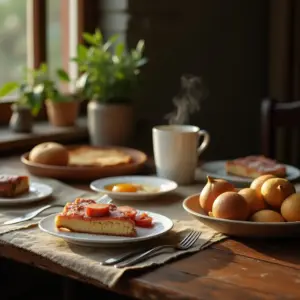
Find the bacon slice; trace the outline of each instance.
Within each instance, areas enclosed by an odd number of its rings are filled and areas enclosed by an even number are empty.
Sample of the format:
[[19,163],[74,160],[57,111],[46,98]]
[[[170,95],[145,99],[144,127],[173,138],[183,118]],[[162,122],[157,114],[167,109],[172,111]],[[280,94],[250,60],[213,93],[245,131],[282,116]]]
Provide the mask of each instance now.
[[29,191],[29,178],[28,176],[8,175],[0,175],[0,197],[12,197],[26,193]]
[[280,177],[286,177],[286,169],[285,165],[281,164],[276,161],[266,157],[262,156],[246,156],[248,157],[238,158],[234,160],[230,160],[226,162],[225,167],[227,173],[239,176],[246,177],[254,178],[258,177],[262,175],[269,174]]

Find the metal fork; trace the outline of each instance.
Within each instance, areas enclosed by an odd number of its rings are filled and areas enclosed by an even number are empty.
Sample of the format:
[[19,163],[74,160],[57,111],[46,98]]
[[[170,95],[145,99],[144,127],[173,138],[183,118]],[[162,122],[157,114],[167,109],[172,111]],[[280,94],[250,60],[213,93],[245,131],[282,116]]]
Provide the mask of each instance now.
[[120,264],[115,264],[114,267],[118,268],[122,268],[133,265],[145,260],[151,256],[153,254],[161,250],[169,248],[176,250],[186,250],[192,247],[196,242],[202,233],[197,231],[192,230],[192,231],[187,234],[178,244],[172,245],[163,245],[155,247],[139,255],[127,260],[127,261],[119,263]]
[[[38,215],[42,212],[50,208],[57,207],[64,207],[64,205],[58,204],[54,204],[52,205],[50,204],[28,213],[20,217],[15,218],[7,221],[2,224],[5,225],[10,225],[22,222],[27,221],[32,219]],[[106,195],[105,195],[96,200],[97,203],[109,204],[112,200]]]

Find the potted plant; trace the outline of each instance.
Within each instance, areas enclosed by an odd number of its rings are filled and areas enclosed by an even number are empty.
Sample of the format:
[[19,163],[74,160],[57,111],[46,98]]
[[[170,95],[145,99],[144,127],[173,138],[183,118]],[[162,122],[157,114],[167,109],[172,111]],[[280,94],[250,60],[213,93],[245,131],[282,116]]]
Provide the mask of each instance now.
[[35,79],[26,72],[26,76],[24,80],[20,82],[8,82],[3,85],[0,89],[0,99],[14,92],[18,92],[17,93],[18,100],[11,105],[12,111],[13,112],[10,120],[9,125],[12,130],[16,132],[31,132],[33,125],[33,117],[37,115],[39,112],[43,102],[43,91],[40,87],[35,84]]
[[118,35],[112,36],[105,42],[100,31],[96,30],[94,34],[84,33],[83,38],[87,45],[79,45],[77,56],[73,59],[78,65],[79,71],[81,74],[77,81],[77,92],[83,94],[89,101],[87,109],[88,128],[92,145],[121,145],[126,143],[132,133],[133,125],[133,117],[132,94],[137,83],[137,80],[140,69],[147,61],[145,57],[143,57],[144,41],[140,40],[137,44],[136,48],[126,52],[124,43],[118,41]]
[[36,81],[37,85],[44,91],[44,96],[47,115],[50,123],[55,126],[73,126],[75,123],[78,115],[79,107],[79,101],[75,96],[62,93],[58,87],[57,82],[70,82],[69,76],[64,70],[60,69],[56,69],[56,74],[57,80],[55,81],[50,78],[48,73],[48,69],[46,64],[42,64],[38,70],[34,70],[34,77],[37,78]]

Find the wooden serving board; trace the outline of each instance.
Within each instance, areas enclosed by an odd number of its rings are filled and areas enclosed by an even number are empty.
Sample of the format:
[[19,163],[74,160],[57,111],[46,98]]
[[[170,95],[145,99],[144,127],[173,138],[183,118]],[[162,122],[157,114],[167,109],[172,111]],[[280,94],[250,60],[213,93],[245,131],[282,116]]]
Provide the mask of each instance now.
[[[62,180],[74,180],[87,181],[94,180],[99,178],[115,176],[127,175],[134,174],[138,172],[142,169],[145,164],[147,160],[147,155],[140,151],[135,149],[122,147],[112,147],[123,152],[131,156],[132,160],[130,163],[121,164],[113,166],[105,166],[103,167],[98,165],[92,166],[60,166],[46,165],[32,162],[28,159],[29,155],[29,151],[21,156],[21,161],[22,163],[28,171],[30,173],[36,176],[43,177],[48,177],[57,179]],[[70,150],[80,146],[70,146],[66,148]],[[88,147],[100,149],[104,149],[106,147],[96,147],[88,146]]]

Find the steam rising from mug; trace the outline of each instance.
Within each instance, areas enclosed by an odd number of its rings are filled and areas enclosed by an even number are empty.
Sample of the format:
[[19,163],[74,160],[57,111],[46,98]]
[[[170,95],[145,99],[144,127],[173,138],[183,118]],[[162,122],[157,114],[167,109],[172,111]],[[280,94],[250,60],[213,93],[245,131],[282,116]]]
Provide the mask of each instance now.
[[202,101],[208,96],[208,91],[205,87],[203,83],[202,78],[189,74],[185,74],[181,76],[181,88],[178,94],[173,99],[173,103],[175,107],[176,107],[174,111],[166,115],[165,118],[168,120],[169,124],[177,124],[179,125],[188,124],[190,116],[197,111],[199,111],[201,106]]

